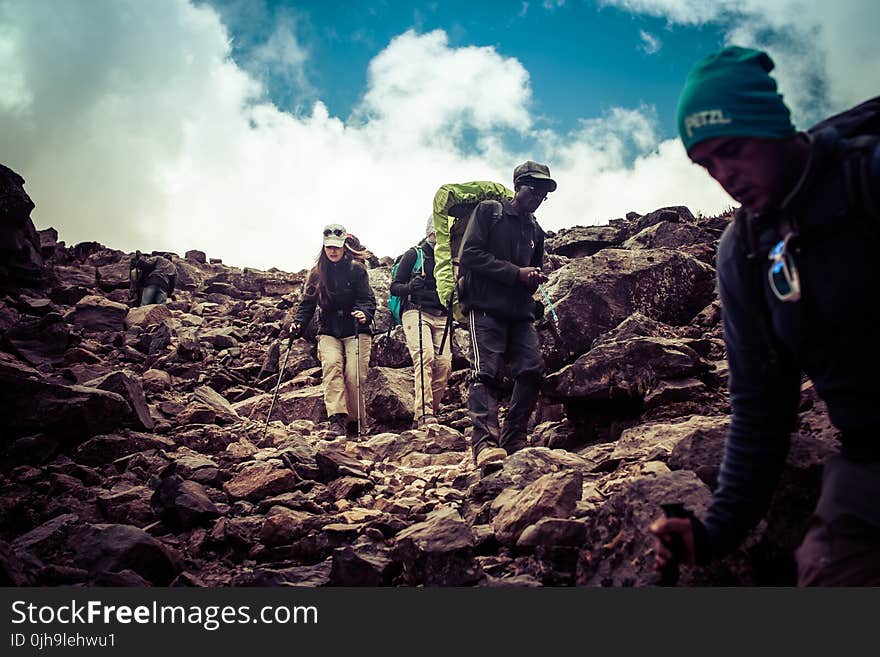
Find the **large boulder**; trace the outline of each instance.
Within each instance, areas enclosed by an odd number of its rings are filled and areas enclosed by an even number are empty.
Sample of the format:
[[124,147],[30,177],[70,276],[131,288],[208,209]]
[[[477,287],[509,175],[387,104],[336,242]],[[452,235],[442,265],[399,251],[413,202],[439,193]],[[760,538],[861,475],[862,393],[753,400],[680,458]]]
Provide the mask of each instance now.
[[680,223],[673,223],[664,221],[646,228],[635,235],[622,244],[622,248],[635,250],[642,249],[650,249],[663,247],[680,249],[684,247],[703,242],[711,242],[711,238],[703,233],[700,228],[692,224]]
[[131,424],[136,427],[148,430],[152,430],[154,426],[140,380],[135,376],[123,371],[117,371],[86,382],[86,386],[116,393],[123,397],[132,409]]
[[176,445],[171,439],[157,435],[139,432],[125,432],[118,434],[105,434],[94,436],[80,444],[73,453],[73,458],[79,463],[96,466],[106,464],[133,453],[149,450],[166,450],[171,449]]
[[375,336],[372,345],[372,362],[379,367],[397,368],[412,367],[413,362],[407,346],[402,326],[396,326],[393,330]]
[[16,353],[31,365],[38,366],[46,363],[57,364],[62,360],[64,353],[70,344],[70,334],[69,327],[58,313],[52,312],[37,319],[23,319],[8,329],[5,334],[5,339]]
[[124,329],[124,321],[129,309],[125,304],[113,302],[101,296],[89,295],[80,300],[73,309],[64,317],[67,322],[80,328],[87,332],[120,331]]
[[411,368],[399,369],[380,367],[370,368],[369,375],[365,382],[365,401],[367,413],[377,422],[394,423],[411,422],[413,418],[414,393],[413,388],[413,373]]
[[218,424],[233,423],[241,420],[241,418],[231,404],[220,394],[208,386],[200,386],[194,390],[193,395],[194,401],[207,407],[213,411]]
[[492,522],[497,539],[504,544],[515,545],[524,529],[545,517],[566,518],[573,513],[576,504],[582,494],[582,474],[576,470],[565,470],[545,474],[511,497],[505,502]]
[[482,570],[473,557],[475,538],[470,528],[454,508],[442,507],[430,513],[423,522],[415,524],[397,534],[395,555],[403,564],[403,578],[408,584],[434,586],[463,586],[475,584],[484,576]]
[[151,505],[158,516],[172,528],[186,530],[204,523],[219,515],[218,509],[210,499],[202,486],[196,482],[184,479],[178,475],[174,474],[161,479],[151,499]]
[[24,179],[14,171],[0,164],[0,288],[13,290],[22,286],[34,287],[44,285],[49,279],[42,255],[39,236],[30,218],[30,212],[36,206],[24,190]]
[[126,315],[124,322],[125,329],[134,326],[145,328],[161,323],[167,319],[171,318],[171,312],[165,304],[150,304],[145,306],[141,306],[129,309]]
[[548,253],[574,258],[579,258],[591,256],[603,249],[620,245],[629,236],[628,229],[619,223],[614,225],[590,226],[585,227],[579,226],[561,230],[553,237],[546,240],[545,248]]
[[[580,577],[580,583],[592,586],[651,586],[658,582],[653,566],[652,536],[648,530],[651,523],[662,514],[661,503],[682,503],[698,516],[703,516],[711,500],[711,491],[691,472],[668,472],[660,475],[638,477],[627,482],[591,515],[587,519],[587,544],[591,547]],[[687,586],[714,584],[723,585],[752,585],[750,569],[741,553],[716,563],[709,569],[698,568],[682,569],[680,585]]]
[[696,352],[681,340],[650,337],[637,337],[620,341],[603,342],[546,379],[543,391],[554,398],[563,399],[613,400],[641,398],[656,385],[657,380],[678,379],[707,371],[708,367]]
[[193,291],[198,289],[204,281],[205,275],[202,270],[197,265],[200,261],[196,258],[185,257],[187,259],[181,259],[173,256],[172,260],[177,271],[176,290],[186,290]]
[[574,260],[551,274],[545,289],[554,301],[559,321],[554,334],[545,334],[545,343],[552,345],[547,354],[551,363],[569,360],[570,356],[585,353],[598,336],[606,332],[637,311],[657,321],[672,325],[685,325],[711,301],[714,295],[715,273],[712,268],[692,257],[672,249],[648,249],[636,251],[617,249],[605,249],[592,256]]
[[[729,416],[693,416],[683,421],[677,422],[661,422],[642,424],[624,431],[615,446],[610,458],[619,461],[659,460],[667,461],[681,443],[690,446],[679,450],[679,470],[685,461],[681,456],[703,444],[722,445],[730,422]],[[711,464],[717,466],[713,458],[702,462],[692,459],[688,462],[689,468],[695,471]]]
[[341,547],[334,550],[332,557],[332,566],[329,579],[330,586],[387,586],[392,584],[395,577],[400,571],[400,564],[392,558],[392,548],[367,540],[361,540],[353,545]]
[[[322,386],[314,385],[286,392],[279,392],[272,413],[271,420],[280,420],[288,424],[299,419],[307,419],[318,423],[326,418],[326,409],[324,403]],[[239,416],[264,422],[269,412],[273,393],[266,393],[232,404],[232,408]]]
[[122,260],[101,266],[97,267],[97,284],[103,290],[109,292],[116,289],[125,289],[129,288],[130,282],[130,264],[128,259],[124,258]]
[[5,359],[0,359],[0,412],[6,426],[5,437],[11,438],[38,433],[52,433],[64,438],[89,436],[110,431],[125,424],[131,417],[132,409],[122,396],[115,393],[88,387],[63,385],[43,378],[33,370]]
[[241,471],[224,485],[224,489],[230,497],[237,499],[243,499],[253,502],[273,495],[277,495],[292,490],[298,479],[297,475],[287,469],[277,469],[266,463],[255,463]]
[[73,263],[69,265],[54,264],[54,268],[55,274],[62,284],[69,286],[76,286],[82,288],[93,288],[96,284],[96,267],[82,263]]
[[154,585],[168,586],[181,568],[179,556],[165,545],[142,530],[129,525],[99,524],[88,528],[79,539],[74,564],[85,568],[94,574],[132,570]]
[[685,206],[670,206],[661,208],[642,216],[633,218],[632,231],[633,235],[651,226],[661,223],[695,223],[695,218],[690,210]]

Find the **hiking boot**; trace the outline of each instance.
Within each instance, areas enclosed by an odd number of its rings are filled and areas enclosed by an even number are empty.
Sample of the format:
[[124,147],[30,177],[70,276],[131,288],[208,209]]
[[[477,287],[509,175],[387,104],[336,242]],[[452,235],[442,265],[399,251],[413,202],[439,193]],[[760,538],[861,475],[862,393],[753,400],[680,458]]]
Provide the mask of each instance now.
[[332,415],[328,418],[330,431],[339,436],[347,436],[347,429],[346,425],[347,415],[342,413]]
[[509,456],[519,451],[520,451],[528,446],[526,442],[522,441],[523,442],[518,442],[506,444],[503,448]]
[[417,428],[423,428],[430,424],[438,424],[438,421],[434,415],[429,414],[425,414],[418,420],[417,424]]
[[475,463],[477,468],[482,469],[489,464],[495,463],[499,463],[507,457],[507,452],[503,449],[496,446],[488,445],[475,454]]

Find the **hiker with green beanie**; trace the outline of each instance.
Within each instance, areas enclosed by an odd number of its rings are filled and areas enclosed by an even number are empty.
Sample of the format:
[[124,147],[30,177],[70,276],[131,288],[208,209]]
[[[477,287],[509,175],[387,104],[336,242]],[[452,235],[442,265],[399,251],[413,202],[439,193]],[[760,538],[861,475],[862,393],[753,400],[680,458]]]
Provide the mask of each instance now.
[[[841,450],[825,464],[820,497],[796,556],[798,585],[880,585],[880,416],[874,392],[880,360],[875,328],[880,325],[880,281],[874,265],[880,246],[880,99],[875,99],[799,133],[792,124],[789,111],[772,78],[773,61],[765,52],[732,46],[699,61],[689,75],[678,105],[678,129],[690,160],[704,167],[741,206],[720,240],[716,264],[728,365],[732,417],[713,501],[704,518],[660,518],[651,525],[658,571],[681,559],[686,563],[706,563],[735,549],[765,514],[786,462],[792,432],[797,428],[802,371],[810,377],[841,437]],[[678,538],[683,546],[681,553],[671,548]]]

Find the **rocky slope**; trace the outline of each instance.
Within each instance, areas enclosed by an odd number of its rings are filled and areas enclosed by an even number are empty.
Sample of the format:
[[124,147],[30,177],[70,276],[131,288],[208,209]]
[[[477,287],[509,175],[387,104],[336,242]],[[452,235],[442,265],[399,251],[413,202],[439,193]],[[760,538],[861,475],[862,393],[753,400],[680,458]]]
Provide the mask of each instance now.
[[[729,217],[696,218],[683,206],[615,220],[606,226],[576,227],[547,236],[547,290],[557,306],[558,324],[548,315],[539,324],[549,371],[529,434],[530,447],[508,459],[502,470],[481,480],[470,459],[465,409],[468,331],[455,330],[454,369],[437,427],[411,431],[412,367],[400,327],[393,328],[386,308],[391,259],[373,260],[369,274],[380,304],[366,393],[372,431],[359,439],[334,439],[326,425],[313,333],[293,345],[267,432],[263,429],[286,344],[285,335],[306,274],[231,268],[195,250],[177,258],[178,290],[168,305],[127,309],[128,254],[88,242],[67,248],[52,229],[36,232],[28,216],[33,205],[15,172],[0,166],[0,417],[4,417],[0,446],[0,584],[27,585],[551,585],[640,586],[653,584],[648,525],[666,501],[682,501],[699,513],[707,507],[718,469],[728,416],[725,361],[712,263],[718,238]],[[789,584],[793,582],[793,553],[817,494],[821,464],[837,440],[819,401],[805,384],[800,426],[769,516],[738,552],[708,568],[683,572],[682,585]]]

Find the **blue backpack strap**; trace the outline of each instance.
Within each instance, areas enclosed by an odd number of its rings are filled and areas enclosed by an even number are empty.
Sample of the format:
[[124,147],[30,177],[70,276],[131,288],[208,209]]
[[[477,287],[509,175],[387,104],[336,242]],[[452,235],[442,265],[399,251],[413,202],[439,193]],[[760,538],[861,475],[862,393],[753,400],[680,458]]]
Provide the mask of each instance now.
[[424,264],[423,253],[420,246],[416,245],[414,248],[416,252],[416,260],[413,267],[413,272],[420,270],[423,276],[424,274]]

